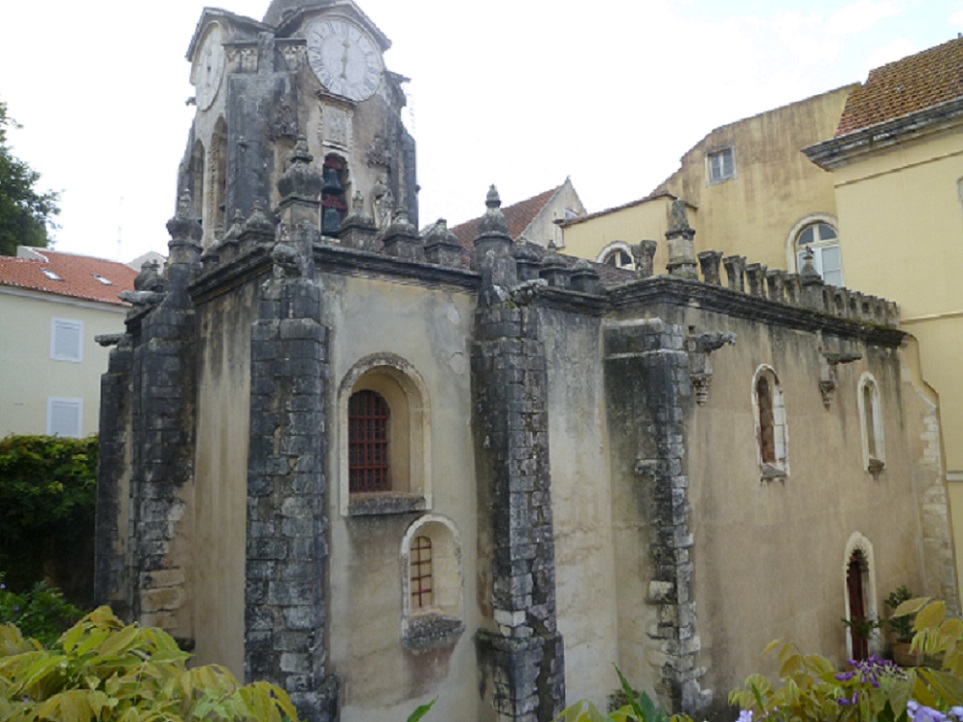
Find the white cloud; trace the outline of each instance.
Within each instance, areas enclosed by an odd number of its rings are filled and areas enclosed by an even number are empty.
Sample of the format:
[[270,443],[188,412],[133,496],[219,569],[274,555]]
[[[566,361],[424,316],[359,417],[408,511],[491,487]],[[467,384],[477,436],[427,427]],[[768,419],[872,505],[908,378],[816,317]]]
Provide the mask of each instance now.
[[901,10],[896,2],[889,0],[857,0],[842,8],[829,18],[827,25],[828,32],[835,35],[846,36],[855,35],[866,31],[882,20],[900,14]]

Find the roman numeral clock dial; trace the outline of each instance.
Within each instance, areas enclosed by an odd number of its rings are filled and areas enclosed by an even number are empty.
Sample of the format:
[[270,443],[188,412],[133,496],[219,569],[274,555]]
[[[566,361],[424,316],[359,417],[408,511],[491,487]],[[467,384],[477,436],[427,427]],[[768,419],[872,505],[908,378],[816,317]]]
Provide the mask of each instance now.
[[367,99],[378,89],[381,81],[383,66],[380,50],[372,37],[359,26],[343,18],[320,18],[310,25],[307,32],[307,50],[310,67],[329,92],[357,102]]

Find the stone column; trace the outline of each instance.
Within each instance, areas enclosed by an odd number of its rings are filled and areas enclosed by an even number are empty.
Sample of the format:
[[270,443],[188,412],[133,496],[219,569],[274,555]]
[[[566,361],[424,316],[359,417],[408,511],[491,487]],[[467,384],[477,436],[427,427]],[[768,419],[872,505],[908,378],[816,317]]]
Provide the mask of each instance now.
[[730,289],[742,292],[745,287],[745,275],[746,257],[734,255],[723,259],[723,263],[726,269],[727,275],[727,285]]
[[706,251],[698,254],[699,263],[702,270],[703,280],[707,283],[717,285],[721,285],[720,267],[722,256],[722,252],[714,251]]
[[328,329],[321,322],[321,290],[316,281],[312,249],[321,234],[314,222],[319,205],[320,179],[310,165],[311,157],[296,150],[292,162],[294,181],[287,171],[278,184],[283,194],[278,239],[272,250],[273,274],[263,285],[251,342],[250,444],[248,470],[245,619],[245,679],[265,679],[285,687],[303,718],[311,722],[333,722],[338,719],[338,679],[326,674],[326,619],[327,533],[325,460],[326,396],[330,385],[328,365]]
[[548,440],[546,349],[539,337],[537,310],[509,300],[508,293],[515,279],[512,245],[496,191],[492,187],[476,243],[476,258],[483,278],[472,347],[472,375],[480,508],[490,510],[490,516],[479,521],[490,542],[491,600],[496,631],[480,631],[477,638],[482,666],[494,684],[494,704],[498,721],[548,722],[559,714],[564,704],[564,645],[556,625],[554,551]]

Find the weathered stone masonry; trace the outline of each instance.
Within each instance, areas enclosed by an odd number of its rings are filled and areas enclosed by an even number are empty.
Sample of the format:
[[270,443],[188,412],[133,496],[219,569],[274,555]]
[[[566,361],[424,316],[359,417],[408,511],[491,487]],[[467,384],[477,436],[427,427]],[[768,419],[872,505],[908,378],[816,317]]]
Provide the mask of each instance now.
[[564,706],[564,645],[556,625],[554,545],[549,464],[546,363],[544,346],[538,336],[538,313],[507,297],[517,280],[511,238],[507,235],[497,196],[492,192],[487,203],[489,209],[476,244],[476,259],[484,280],[476,316],[472,357],[473,403],[475,409],[480,507],[490,509],[491,549],[492,604],[498,632],[479,631],[478,644],[494,685],[494,703],[500,719],[533,722],[554,719]]

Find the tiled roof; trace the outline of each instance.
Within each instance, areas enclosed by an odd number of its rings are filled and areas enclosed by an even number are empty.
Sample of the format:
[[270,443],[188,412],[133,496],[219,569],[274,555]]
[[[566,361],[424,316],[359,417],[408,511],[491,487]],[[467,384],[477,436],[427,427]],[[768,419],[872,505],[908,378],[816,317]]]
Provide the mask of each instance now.
[[[519,237],[551,199],[561,186],[558,186],[531,198],[501,209],[506,219],[508,226],[508,233],[514,241]],[[474,241],[478,234],[478,226],[482,217],[479,217],[456,226],[451,229],[462,246],[469,249],[473,248]]]
[[[30,249],[47,259],[0,256],[0,286],[16,287],[44,293],[124,306],[128,305],[117,297],[123,290],[133,290],[136,271],[121,263],[92,257],[58,252],[45,249]],[[99,280],[98,276],[110,282],[111,286]]]
[[836,133],[836,137],[940,104],[963,96],[963,39],[958,38],[919,53],[888,64],[870,71],[867,81],[849,96]]

